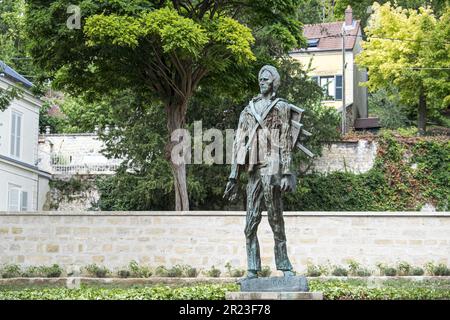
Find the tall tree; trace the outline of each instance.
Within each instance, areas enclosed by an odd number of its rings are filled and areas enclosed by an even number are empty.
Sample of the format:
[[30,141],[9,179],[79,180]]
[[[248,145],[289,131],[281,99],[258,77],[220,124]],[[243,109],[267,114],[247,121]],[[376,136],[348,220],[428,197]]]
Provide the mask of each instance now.
[[[372,12],[372,6],[375,1],[373,0],[336,0],[335,3],[334,13],[337,20],[344,20],[345,9],[350,5],[353,10],[353,14],[355,18],[361,20],[363,27],[365,27]],[[397,6],[400,6],[407,9],[418,9],[421,7],[425,7],[430,6],[435,14],[435,15],[440,16],[445,12],[445,8],[450,4],[449,0],[396,0],[395,2]],[[378,0],[377,3],[382,4],[394,1],[388,0]]]
[[449,45],[450,23],[450,7],[438,20],[431,9],[422,7],[417,10],[392,6],[388,3],[381,5],[375,3],[373,7],[374,12],[365,31],[368,39],[363,44],[364,51],[356,58],[356,62],[362,66],[368,68],[369,79],[366,84],[371,91],[382,89],[397,88],[400,95],[401,102],[412,107],[417,107],[419,134],[425,134],[427,113],[442,109],[448,106],[450,101],[450,54]]
[[[81,29],[68,29],[65,22],[68,18],[67,9],[73,0],[29,0],[27,26],[31,40],[32,54],[41,67],[56,74],[54,84],[76,95],[84,95],[93,100],[125,88],[135,92],[145,91],[149,104],[157,100],[164,106],[169,134],[185,126],[188,103],[195,92],[205,81],[235,81],[239,78],[229,73],[239,66],[244,66],[255,59],[250,47],[254,40],[251,30],[239,21],[245,16],[245,23],[265,29],[272,27],[277,33],[294,40],[291,47],[298,46],[301,40],[301,26],[294,16],[300,0],[281,1],[273,0],[263,2],[255,0],[232,1],[134,0],[84,0],[79,2],[81,17]],[[176,210],[189,210],[186,182],[186,165],[171,163],[174,180]],[[168,160],[175,141],[166,143],[166,155]]]

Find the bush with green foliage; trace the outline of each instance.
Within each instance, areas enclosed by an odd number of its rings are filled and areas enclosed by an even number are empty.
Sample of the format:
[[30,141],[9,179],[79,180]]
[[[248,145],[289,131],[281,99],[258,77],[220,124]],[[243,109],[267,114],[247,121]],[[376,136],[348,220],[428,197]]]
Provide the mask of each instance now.
[[137,263],[137,262],[133,260],[129,263],[128,268],[130,275],[129,274],[130,277],[141,278],[147,278],[151,276],[152,276],[152,272],[150,268],[146,266],[142,266]]
[[328,271],[326,267],[324,266],[319,265],[307,264],[307,267],[306,276],[311,277],[317,277],[328,274]]
[[445,264],[441,263],[437,264],[437,266],[434,262],[430,262],[425,265],[425,266],[427,273],[433,276],[450,276],[450,268],[448,268]]
[[95,264],[91,264],[83,268],[87,273],[90,277],[104,278],[112,273],[111,272],[108,268],[107,268],[103,266],[99,266]]
[[25,269],[25,271],[23,271],[22,276],[27,277],[42,277],[55,278],[60,277],[63,272],[63,270],[59,265],[55,264],[51,265],[53,266],[30,266]]
[[185,266],[184,271],[184,275],[189,278],[194,278],[198,277],[199,273],[199,270],[196,268],[189,266]]
[[323,293],[325,300],[413,300],[450,299],[449,282],[429,281],[422,282],[403,280],[387,281],[381,282],[376,286],[366,281],[348,280],[309,280],[309,286],[311,291],[318,291]]
[[11,278],[20,277],[22,273],[21,268],[19,265],[15,264],[6,264],[1,267],[0,268],[0,274],[1,278]]
[[221,270],[216,268],[214,267],[216,266],[212,266],[211,269],[205,271],[205,274],[209,277],[217,278],[220,277],[221,273]]
[[346,268],[339,266],[335,266],[331,273],[334,276],[348,276],[348,270]]
[[285,195],[284,210],[299,211],[418,211],[427,203],[433,204],[437,210],[444,211],[448,209],[450,201],[449,183],[450,179],[450,169],[448,163],[450,156],[450,140],[432,137],[422,138],[402,137],[391,131],[383,131],[376,139],[378,146],[377,154],[373,168],[364,174],[356,174],[348,172],[333,172],[328,174],[314,173],[299,177],[297,191]]
[[[238,284],[215,284],[213,285],[198,285],[190,287],[183,287],[173,288],[165,286],[122,288],[101,288],[82,286],[78,289],[56,288],[30,288],[24,289],[0,288],[0,300],[98,300],[201,300],[225,300],[225,293],[238,291]],[[322,292],[325,300],[411,300],[450,299],[450,280],[426,280],[422,281],[396,280],[381,281],[375,287],[372,281],[360,280],[324,280],[318,279],[309,279],[309,287],[311,291]]]
[[241,277],[245,274],[245,270],[237,268],[233,268],[230,262],[227,262],[225,266],[228,272],[228,275],[231,277]]
[[414,276],[423,276],[425,272],[424,272],[423,268],[419,267],[413,267],[411,271],[411,275]]
[[394,94],[390,94],[385,90],[382,89],[369,95],[368,108],[370,112],[370,117],[379,117],[380,124],[383,128],[390,129],[398,129],[403,127],[412,125],[413,121],[408,118],[408,114],[407,107],[403,106],[399,101],[398,92]]
[[129,278],[131,276],[131,272],[130,271],[125,269],[122,269],[117,272],[117,273],[120,278]]
[[270,276],[272,272],[269,266],[263,266],[261,270],[257,273],[259,277],[270,277]]
[[167,286],[162,286],[131,288],[101,288],[82,286],[78,289],[56,288],[38,288],[16,289],[6,289],[0,288],[0,300],[64,300],[145,300],[224,300],[226,292],[238,291],[238,286],[235,284],[218,285],[215,284],[211,285],[201,285],[189,287],[172,288]]
[[155,270],[155,275],[161,277],[187,277],[191,278],[196,277],[198,276],[199,272],[197,269],[192,267],[188,265],[176,265],[169,268],[168,268],[164,266],[158,266]]

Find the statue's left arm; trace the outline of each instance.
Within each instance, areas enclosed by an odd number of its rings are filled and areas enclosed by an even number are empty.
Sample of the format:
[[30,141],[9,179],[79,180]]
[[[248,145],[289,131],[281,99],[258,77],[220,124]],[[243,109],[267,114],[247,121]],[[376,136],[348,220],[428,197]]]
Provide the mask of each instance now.
[[283,107],[279,109],[280,111],[281,124],[280,137],[280,162],[282,178],[281,181],[281,191],[291,192],[295,189],[296,181],[295,176],[292,170],[292,150],[293,146],[291,136],[292,132],[291,115],[291,109],[288,103],[284,102]]
[[292,170],[291,166],[292,160],[292,151],[293,145],[292,147],[291,130],[291,111],[288,104],[285,102],[281,102],[283,103],[283,107],[279,109],[281,121],[280,142],[281,172],[283,176],[288,175],[292,175]]

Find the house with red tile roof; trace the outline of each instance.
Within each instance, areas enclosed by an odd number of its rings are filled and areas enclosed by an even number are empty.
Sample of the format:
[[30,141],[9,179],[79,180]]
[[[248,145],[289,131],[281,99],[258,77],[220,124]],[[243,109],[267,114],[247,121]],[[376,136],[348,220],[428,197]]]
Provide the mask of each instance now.
[[[368,114],[367,101],[368,94],[366,88],[359,84],[367,80],[367,74],[366,70],[358,68],[354,61],[357,54],[361,52],[362,30],[360,22],[353,19],[352,9],[348,7],[345,13],[345,21],[307,25],[304,26],[304,35],[308,42],[308,47],[304,49],[295,50],[289,54],[306,66],[311,65],[311,70],[308,74],[323,87],[324,93],[323,104],[337,109],[342,111],[344,93],[345,95],[345,104],[347,108],[347,128],[353,127],[356,120],[360,118],[367,118]],[[344,73],[343,44],[343,30],[345,33],[345,77],[343,77]]]

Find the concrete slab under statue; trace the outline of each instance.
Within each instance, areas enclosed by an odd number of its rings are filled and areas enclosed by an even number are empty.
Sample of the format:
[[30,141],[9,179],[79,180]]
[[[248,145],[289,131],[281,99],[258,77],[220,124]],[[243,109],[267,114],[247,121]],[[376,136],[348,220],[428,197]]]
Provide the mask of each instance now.
[[302,276],[290,276],[288,277],[271,277],[255,278],[249,279],[245,278],[239,281],[240,288],[240,292],[230,292],[226,294],[226,299],[229,300],[323,300],[323,294],[319,292],[310,292],[306,277]]

